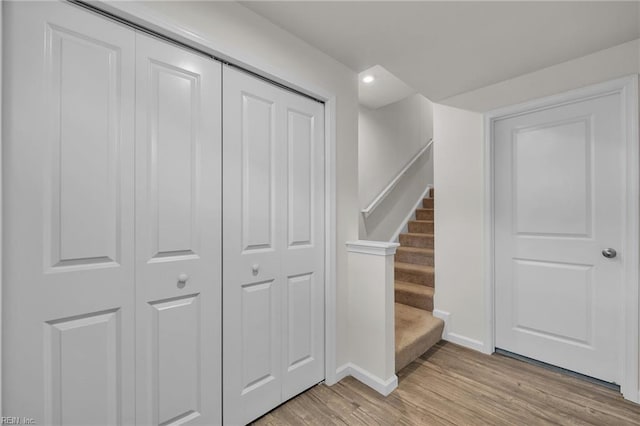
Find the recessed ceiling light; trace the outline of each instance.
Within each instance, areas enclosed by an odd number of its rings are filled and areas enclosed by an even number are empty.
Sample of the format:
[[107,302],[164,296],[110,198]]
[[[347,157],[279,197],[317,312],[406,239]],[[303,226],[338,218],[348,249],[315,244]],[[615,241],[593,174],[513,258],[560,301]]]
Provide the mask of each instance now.
[[371,75],[367,75],[362,78],[363,83],[369,84],[373,82],[375,79],[375,77]]

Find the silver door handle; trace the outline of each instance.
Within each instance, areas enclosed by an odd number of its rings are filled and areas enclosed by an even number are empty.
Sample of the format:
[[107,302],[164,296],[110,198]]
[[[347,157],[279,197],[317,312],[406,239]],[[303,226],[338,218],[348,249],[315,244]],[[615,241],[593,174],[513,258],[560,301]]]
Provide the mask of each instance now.
[[615,249],[611,248],[607,248],[603,250],[602,251],[602,255],[606,258],[610,258],[608,259],[615,258],[617,255],[617,253]]
[[257,275],[258,275],[260,266],[258,265],[260,264],[255,264],[253,265],[252,266],[252,272],[254,276]]

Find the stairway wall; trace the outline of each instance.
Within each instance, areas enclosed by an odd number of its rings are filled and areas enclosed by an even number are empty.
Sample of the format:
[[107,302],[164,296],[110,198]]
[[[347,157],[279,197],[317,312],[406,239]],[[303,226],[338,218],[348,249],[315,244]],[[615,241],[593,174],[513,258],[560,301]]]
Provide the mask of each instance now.
[[[358,148],[359,201],[361,209],[365,207],[394,179],[397,174],[429,140],[433,135],[433,104],[422,95],[416,94],[395,103],[373,110],[360,106]],[[410,169],[392,192],[367,219],[360,217],[360,239],[380,241],[389,241],[425,190],[428,184],[433,183],[433,158],[431,149],[422,156]]]
[[437,202],[435,210],[435,240],[438,246],[435,252],[436,290],[434,302],[434,315],[438,316],[440,312],[451,313],[446,330],[466,339],[467,345],[476,349],[482,345],[485,337],[484,270],[483,208],[484,204],[483,150],[481,141],[477,141],[477,136],[483,133],[483,118],[482,114],[436,104],[434,115],[436,122],[435,135],[438,145],[435,155],[434,185],[437,189]]

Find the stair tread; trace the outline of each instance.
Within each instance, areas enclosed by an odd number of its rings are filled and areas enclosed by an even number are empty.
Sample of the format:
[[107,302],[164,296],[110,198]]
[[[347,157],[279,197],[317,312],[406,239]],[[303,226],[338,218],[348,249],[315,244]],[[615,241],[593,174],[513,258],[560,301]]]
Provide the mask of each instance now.
[[415,210],[420,211],[432,211],[435,209],[433,208],[426,208],[424,207],[420,208],[420,207]]
[[434,221],[432,220],[420,220],[414,219],[416,220],[411,220],[411,222],[424,223],[434,223]]
[[404,233],[400,235],[404,235],[416,237],[432,237],[435,235],[432,233],[423,233],[407,232],[409,233]]
[[433,297],[434,293],[434,288],[426,286],[419,284],[409,282],[396,280],[395,283],[395,289],[402,291],[404,291]]
[[441,319],[434,317],[431,312],[399,303],[395,303],[395,333],[396,371],[406,366],[425,352],[441,339],[444,323]]
[[408,270],[429,273],[433,273],[434,271],[434,267],[432,266],[416,264],[403,262],[395,262],[394,266],[398,269]]
[[[400,246],[396,248],[396,253],[399,251],[408,251],[418,253],[434,254],[434,249],[428,248],[417,247],[407,246]],[[419,235],[423,235],[425,234],[421,234]]]
[[412,343],[405,337],[417,337],[435,330],[440,326],[444,325],[443,319],[435,318],[431,312],[400,303],[395,303],[395,319],[396,341],[404,345]]

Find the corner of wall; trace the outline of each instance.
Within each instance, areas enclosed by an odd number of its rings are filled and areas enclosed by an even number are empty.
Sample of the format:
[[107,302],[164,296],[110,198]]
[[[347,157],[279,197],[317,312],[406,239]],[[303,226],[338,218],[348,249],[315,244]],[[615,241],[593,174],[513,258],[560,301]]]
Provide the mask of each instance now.
[[485,322],[486,315],[484,263],[484,182],[485,172],[483,162],[484,118],[482,114],[445,105],[434,104],[434,184],[438,193],[435,209],[435,262],[436,276],[434,313],[441,312],[446,323],[445,339],[483,352],[487,326]]
[[485,342],[462,335],[451,331],[451,325],[452,317],[451,313],[438,309],[434,309],[433,316],[443,320],[445,324],[442,339],[449,342],[486,354],[490,354],[494,352],[487,346]]

